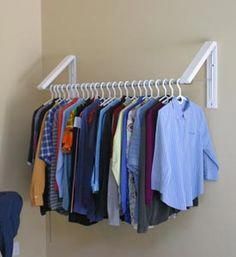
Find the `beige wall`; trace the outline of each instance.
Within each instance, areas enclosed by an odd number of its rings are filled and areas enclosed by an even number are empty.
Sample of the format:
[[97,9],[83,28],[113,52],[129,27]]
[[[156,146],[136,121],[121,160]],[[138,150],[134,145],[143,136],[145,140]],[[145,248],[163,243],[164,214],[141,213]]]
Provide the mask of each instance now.
[[[174,1],[162,0],[158,1],[154,0],[102,0],[98,1],[72,0],[65,1],[59,0],[43,0],[42,10],[43,24],[43,47],[44,67],[46,72],[53,67],[62,57],[68,54],[74,54],[79,56],[79,81],[101,81],[127,79],[137,79],[180,76],[192,58],[194,54],[205,40],[213,39],[219,42],[219,108],[215,110],[206,110],[212,134],[221,166],[221,174],[219,183],[207,184],[205,195],[201,198],[199,207],[179,216],[176,220],[170,221],[154,229],[143,235],[137,235],[127,224],[117,228],[113,228],[104,223],[89,228],[67,223],[66,218],[56,215],[52,215],[52,242],[48,243],[48,257],[107,256],[119,257],[127,256],[194,257],[220,257],[224,256],[235,257],[236,218],[236,204],[235,189],[236,173],[235,144],[236,140],[235,125],[235,102],[236,88],[234,84],[236,35],[234,31],[236,24],[236,17],[235,12],[236,2],[232,0],[225,1],[207,0],[184,0]],[[204,106],[204,75],[200,74],[192,87],[184,92],[194,101]]]
[[46,252],[45,219],[40,217],[38,210],[31,208],[28,196],[29,183],[31,175],[31,170],[26,166],[26,161],[31,119],[32,112],[42,100],[41,94],[33,87],[40,81],[41,75],[41,66],[40,62],[41,56],[41,0],[26,0],[22,1],[14,0],[0,0],[0,102],[0,124],[0,141],[1,145],[0,152],[0,191],[7,190],[12,190],[17,191],[24,197],[24,206],[21,217],[21,225],[17,239],[20,243],[21,257],[46,257]]

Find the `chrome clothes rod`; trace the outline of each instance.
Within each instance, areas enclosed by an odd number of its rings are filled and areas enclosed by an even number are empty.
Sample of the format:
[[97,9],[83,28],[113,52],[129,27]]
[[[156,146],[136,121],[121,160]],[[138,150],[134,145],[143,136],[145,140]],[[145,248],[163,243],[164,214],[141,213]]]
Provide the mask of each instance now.
[[[207,91],[206,95],[206,104],[207,108],[218,108],[218,97],[217,93],[218,85],[218,66],[217,45],[217,41],[206,41],[202,46],[180,78],[180,84],[184,85],[188,85],[192,83],[197,74],[206,61],[206,87]],[[73,55],[69,55],[63,59],[43,81],[38,85],[38,89],[48,89],[53,82],[57,79],[60,74],[64,72],[64,70],[68,69],[69,73],[68,83],[82,85],[79,83],[77,83],[77,67],[76,69],[77,62],[77,58]],[[92,83],[81,83],[84,84],[92,84],[100,87],[102,83],[98,82],[94,82]],[[111,86],[115,83],[117,84],[120,82],[108,82],[105,84],[110,84]],[[163,79],[158,81],[162,84]],[[146,85],[144,82],[140,85]],[[165,80],[165,82],[169,82],[169,80]],[[148,81],[153,81],[151,80],[145,80]],[[178,80],[176,78],[175,82]]]

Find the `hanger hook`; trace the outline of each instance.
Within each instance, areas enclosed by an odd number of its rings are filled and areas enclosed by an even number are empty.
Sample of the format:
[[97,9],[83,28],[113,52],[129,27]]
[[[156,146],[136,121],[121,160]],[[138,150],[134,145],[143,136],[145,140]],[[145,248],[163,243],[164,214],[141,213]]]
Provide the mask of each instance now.
[[134,94],[132,98],[132,99],[136,98],[136,93],[134,85],[137,84],[137,80],[136,82],[135,80],[131,82],[131,86],[133,90]]
[[145,93],[145,98],[148,98],[148,92],[146,84],[148,83],[149,86],[149,81],[148,80],[144,80],[143,83],[143,85]]
[[87,84],[85,83],[83,83],[85,91],[86,97],[87,100],[89,97],[89,92],[87,86]]
[[100,86],[102,94],[101,99],[105,99],[105,91],[103,87],[105,86],[105,82],[101,82]]
[[176,84],[178,88],[179,92],[179,95],[177,96],[182,97],[182,90],[180,86],[180,83],[181,79],[177,79]]
[[168,84],[169,84],[170,89],[171,87],[171,97],[174,97],[174,90],[172,86],[172,84],[174,81],[174,79],[170,79]]
[[113,98],[115,98],[116,97],[116,93],[115,86],[117,83],[118,82],[113,82],[112,84],[112,88],[114,95],[113,93]]
[[79,89],[79,84],[75,84],[74,86],[77,99],[78,98],[79,98],[80,93],[78,87]]
[[60,98],[58,97],[57,86],[55,85],[53,85],[53,89],[55,97],[56,98]]
[[154,80],[150,80],[148,81],[148,85],[150,92],[150,97],[153,98],[153,92],[152,85],[156,85],[154,84]]
[[123,93],[121,87],[123,83],[124,82],[120,81],[118,83],[118,88],[120,95],[119,95],[121,99]]
[[139,92],[139,96],[142,96],[142,91],[141,84],[144,82],[141,80],[139,80],[137,85]]
[[71,97],[70,90],[69,92],[70,86],[70,84],[66,84],[68,85],[65,85],[65,89],[66,95],[67,93],[66,99],[70,99]]
[[129,92],[128,87],[129,81],[125,81],[124,83],[125,93],[127,97],[129,96]]
[[54,96],[53,85],[50,85],[49,89],[50,91],[51,96],[50,100],[53,100],[54,98]]
[[93,85],[95,83],[92,82],[90,83],[88,83],[88,88],[90,92],[91,96],[91,98],[94,98],[94,94]]
[[76,98],[77,97],[76,84],[71,84],[72,96],[72,98]]
[[111,82],[107,82],[106,85],[108,92],[108,98],[111,98],[111,89],[110,91]]
[[96,99],[99,98],[99,93],[98,88],[101,88],[99,87],[100,83],[99,82],[95,83],[95,85],[96,97],[95,95]]
[[167,96],[167,89],[165,85],[165,84],[168,80],[167,79],[163,79],[162,84],[162,88],[163,86],[165,96]]
[[56,85],[56,89],[58,94],[58,98],[61,99],[62,99],[62,95],[60,89],[60,85]]
[[157,97],[160,97],[160,94],[159,83],[161,83],[161,80],[159,79],[158,78],[155,82],[155,86],[157,90],[158,94]]
[[[80,86],[82,92],[82,96],[84,100],[86,97],[85,98],[86,91],[85,93],[84,83],[81,83]],[[79,85],[79,84],[78,83],[78,85]]]

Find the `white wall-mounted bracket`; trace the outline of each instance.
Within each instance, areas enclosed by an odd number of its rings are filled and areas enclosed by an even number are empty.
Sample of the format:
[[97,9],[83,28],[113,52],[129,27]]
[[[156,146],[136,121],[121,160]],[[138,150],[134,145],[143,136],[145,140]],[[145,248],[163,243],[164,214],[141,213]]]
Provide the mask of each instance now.
[[205,62],[207,62],[206,65],[206,79],[207,83],[206,84],[207,88],[206,93],[207,91],[206,102],[207,108],[217,108],[218,106],[218,97],[217,93],[218,87],[218,65],[217,46],[217,42],[213,41],[208,41],[204,43],[204,44],[198,52],[183,74],[181,78],[181,84],[191,84],[196,75]]
[[[206,61],[207,63],[206,67],[207,95],[206,93],[207,108],[217,108],[218,104],[217,94],[218,84],[217,78],[218,74],[217,46],[217,42],[213,41],[206,41],[197,53],[192,61],[187,68],[183,74],[180,79],[180,84],[191,84],[193,80]],[[69,74],[69,83],[73,84],[77,83],[77,67],[76,69],[77,57],[74,55],[69,55],[64,58],[54,69],[38,86],[39,89],[47,89],[64,70],[68,68]]]
[[74,55],[69,55],[64,58],[50,73],[37,87],[39,89],[47,89],[64,70],[68,68],[68,76],[69,76],[68,80],[70,84],[75,84],[77,81],[77,59],[79,58]]

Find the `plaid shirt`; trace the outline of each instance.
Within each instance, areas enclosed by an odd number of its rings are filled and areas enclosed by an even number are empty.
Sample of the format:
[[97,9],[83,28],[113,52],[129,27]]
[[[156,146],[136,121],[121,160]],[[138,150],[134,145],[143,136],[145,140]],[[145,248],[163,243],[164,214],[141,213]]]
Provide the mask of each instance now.
[[50,110],[49,111],[47,117],[46,116],[45,127],[43,133],[42,141],[41,146],[39,157],[41,159],[47,163],[49,165],[51,165],[52,156],[53,156],[55,149],[53,146],[53,127],[54,115],[57,110],[63,105],[64,101],[58,104]]

